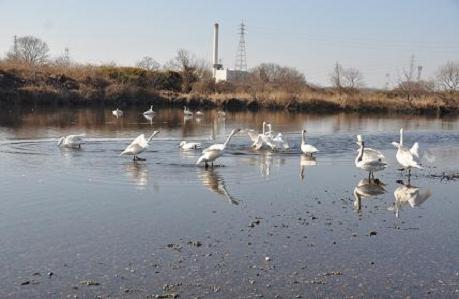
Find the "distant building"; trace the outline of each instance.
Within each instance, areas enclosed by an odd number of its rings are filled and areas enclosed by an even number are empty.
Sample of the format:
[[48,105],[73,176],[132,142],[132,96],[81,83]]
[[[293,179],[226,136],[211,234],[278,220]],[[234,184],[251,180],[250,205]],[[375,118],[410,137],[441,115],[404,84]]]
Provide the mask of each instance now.
[[216,69],[214,75],[215,82],[226,81],[232,82],[242,80],[246,77],[247,73],[248,72],[243,71],[227,69]]
[[213,57],[212,65],[213,71],[213,75],[215,82],[219,82],[224,81],[232,82],[244,79],[248,73],[245,71],[233,70],[222,67],[224,66],[220,63],[218,63],[218,39],[219,27],[218,23],[214,23],[214,34]]

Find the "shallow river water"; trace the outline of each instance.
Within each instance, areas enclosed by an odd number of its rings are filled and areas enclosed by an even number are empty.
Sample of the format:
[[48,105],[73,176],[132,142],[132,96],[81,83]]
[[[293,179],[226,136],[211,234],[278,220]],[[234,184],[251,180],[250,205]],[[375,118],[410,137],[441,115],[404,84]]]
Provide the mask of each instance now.
[[[292,114],[285,112],[227,113],[225,117],[218,117],[216,111],[205,111],[202,117],[184,118],[182,110],[162,110],[151,120],[145,119],[139,110],[128,110],[117,120],[108,109],[41,109],[22,111],[1,111],[0,116],[0,298],[122,297],[127,298],[214,298],[407,297],[459,297],[459,180],[441,179],[442,174],[458,173],[459,167],[459,120],[455,118],[432,118],[416,116],[391,116],[347,114]],[[211,170],[194,164],[201,152],[180,152],[177,144],[182,140],[202,142],[204,146],[223,141],[232,128],[253,128],[259,130],[263,121],[272,122],[274,130],[284,133],[292,147],[286,152],[252,151],[248,136],[240,133],[232,139],[226,152]],[[355,168],[356,134],[363,134],[366,145],[382,150],[390,166],[376,175],[381,184],[372,187],[365,184],[366,172]],[[410,185],[398,169],[392,141],[397,141],[400,127],[405,127],[405,145],[419,141],[424,170],[413,170]],[[118,155],[139,134],[149,135],[154,130],[160,130],[148,150],[140,155],[147,161],[133,162],[131,157]],[[62,149],[55,144],[60,135],[85,133],[85,143],[80,150]],[[315,161],[306,160],[300,153],[300,130],[304,128],[308,129],[307,140],[320,150]]]

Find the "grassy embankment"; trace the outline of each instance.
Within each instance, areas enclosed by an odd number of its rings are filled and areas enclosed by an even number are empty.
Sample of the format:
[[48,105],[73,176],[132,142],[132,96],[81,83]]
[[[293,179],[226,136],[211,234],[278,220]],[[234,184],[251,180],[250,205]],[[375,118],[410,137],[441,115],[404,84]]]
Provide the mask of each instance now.
[[157,107],[181,107],[186,104],[191,107],[212,108],[218,107],[230,110],[286,109],[290,111],[331,111],[386,112],[436,114],[459,112],[459,93],[454,94],[434,91],[420,93],[407,99],[406,92],[398,90],[385,91],[377,90],[338,90],[305,86],[292,90],[284,86],[247,82],[237,85],[225,83],[215,84],[209,81],[198,80],[193,83],[191,91],[182,93],[184,77],[180,72],[170,71],[147,71],[139,68],[107,66],[72,66],[68,67],[44,66],[37,68],[25,65],[2,62],[0,66],[0,104],[5,105],[104,105],[112,107],[124,107],[132,105],[153,105]]

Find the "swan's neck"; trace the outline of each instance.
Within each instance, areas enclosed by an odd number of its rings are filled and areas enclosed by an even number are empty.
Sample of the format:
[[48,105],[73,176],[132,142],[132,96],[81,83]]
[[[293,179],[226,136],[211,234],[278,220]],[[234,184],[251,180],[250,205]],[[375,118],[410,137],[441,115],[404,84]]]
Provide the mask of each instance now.
[[235,133],[231,133],[227,138],[224,144],[223,145],[225,149],[227,145],[232,137]]
[[400,131],[400,144],[399,142],[400,147],[403,146],[403,131]]
[[156,134],[155,132],[147,139],[147,143],[149,143],[153,138]]
[[264,121],[262,129],[262,133],[264,136],[266,129],[266,124]]
[[305,144],[305,133],[303,130],[302,135],[302,144]]
[[356,162],[358,162],[362,161],[364,150],[364,145],[360,144],[359,152],[357,158],[356,157]]

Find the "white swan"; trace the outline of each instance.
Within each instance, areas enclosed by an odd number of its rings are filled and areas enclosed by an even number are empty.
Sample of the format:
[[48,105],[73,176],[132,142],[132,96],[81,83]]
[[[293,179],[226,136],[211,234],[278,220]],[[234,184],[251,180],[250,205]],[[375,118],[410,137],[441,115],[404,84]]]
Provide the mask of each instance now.
[[191,142],[181,141],[179,145],[179,148],[184,151],[194,150],[197,149],[201,149],[201,143]]
[[[364,154],[363,159],[366,160],[380,160],[384,162],[385,162],[385,157],[380,151],[370,148],[365,147],[364,150]],[[361,134],[357,135],[357,143],[359,146],[362,141],[363,140]]]
[[72,135],[64,136],[59,138],[57,144],[59,147],[74,148],[81,148],[81,144],[84,144],[82,137],[86,135],[84,134],[80,134],[78,135]]
[[315,153],[319,151],[316,147],[309,144],[306,144],[305,139],[306,130],[302,130],[302,134],[301,151],[305,154],[311,156]]
[[188,116],[192,116],[193,114],[193,112],[189,110],[185,105],[184,107],[184,115]]
[[217,115],[221,117],[225,117],[226,116],[226,112],[219,110],[217,113]]
[[412,207],[419,206],[429,198],[432,194],[431,190],[427,189],[421,189],[421,188],[409,185],[400,185],[394,192],[395,202],[393,208],[395,212],[397,219],[399,216],[399,212],[402,205],[408,204]]
[[137,156],[137,155],[145,150],[149,145],[149,143],[152,139],[155,136],[160,132],[158,131],[154,131],[151,136],[147,139],[146,139],[144,134],[139,135],[139,136],[132,141],[120,155],[133,155],[133,160],[145,161],[146,160],[138,157]]
[[272,150],[286,150],[290,148],[288,144],[287,140],[284,140],[284,137],[281,132],[274,136],[274,132],[272,130],[272,125],[268,123],[267,122],[266,127],[269,130],[265,130],[265,126],[263,126],[263,135],[259,135],[257,140],[257,144],[261,143],[261,147],[263,144],[260,142],[262,141],[268,145],[271,149]]
[[271,142],[274,144],[274,150],[286,150],[290,148],[288,143],[286,139],[285,140],[283,134],[279,132],[272,140]]
[[120,118],[119,117],[123,116],[123,111],[118,108],[117,109],[112,111],[112,113],[116,118]]
[[149,110],[148,110],[144,112],[143,111],[143,115],[152,115],[156,113],[157,112],[153,111],[153,105],[151,105]]
[[252,142],[252,143],[251,147],[255,148],[257,150],[261,149],[264,143],[265,144],[266,143],[269,147],[273,148],[274,146],[272,143],[270,138],[265,134],[266,132],[266,122],[263,122],[262,127],[262,132],[260,133],[252,129],[244,130],[248,135]]
[[201,116],[205,114],[201,111],[199,109],[196,113],[197,116]]
[[374,178],[374,172],[380,171],[386,168],[387,164],[383,159],[384,155],[382,158],[376,157],[372,155],[365,155],[364,152],[365,148],[363,140],[356,142],[359,146],[358,154],[356,158],[355,159],[355,166],[369,172],[368,180],[371,181],[371,177],[373,176]]
[[420,165],[419,158],[419,152],[418,154],[419,145],[416,141],[410,149],[409,149],[403,145],[403,127],[400,130],[400,143],[392,142],[392,144],[398,149],[396,154],[396,158],[398,162],[404,169],[408,169],[410,177],[411,173],[411,168],[418,168],[420,169],[424,168]]
[[203,162],[205,163],[205,166],[207,169],[209,161],[213,167],[213,162],[224,153],[226,147],[230,140],[234,135],[240,131],[240,129],[233,129],[223,144],[214,144],[207,148],[203,150],[202,154],[199,158],[196,163],[196,165],[198,165]]

